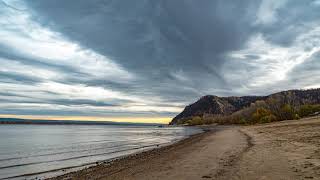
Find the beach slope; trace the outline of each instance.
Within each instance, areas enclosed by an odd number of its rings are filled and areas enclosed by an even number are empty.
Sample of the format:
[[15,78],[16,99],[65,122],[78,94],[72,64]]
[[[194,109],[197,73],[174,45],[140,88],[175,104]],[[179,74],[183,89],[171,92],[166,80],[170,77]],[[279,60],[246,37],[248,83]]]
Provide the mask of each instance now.
[[320,118],[311,118],[307,119],[294,121],[286,121],[262,125],[250,126],[223,126],[211,127],[211,131],[198,135],[192,137],[170,146],[157,149],[130,156],[110,163],[104,163],[79,171],[54,178],[55,179],[83,179],[142,180],[161,179],[184,180],[207,179],[274,179],[320,179]]

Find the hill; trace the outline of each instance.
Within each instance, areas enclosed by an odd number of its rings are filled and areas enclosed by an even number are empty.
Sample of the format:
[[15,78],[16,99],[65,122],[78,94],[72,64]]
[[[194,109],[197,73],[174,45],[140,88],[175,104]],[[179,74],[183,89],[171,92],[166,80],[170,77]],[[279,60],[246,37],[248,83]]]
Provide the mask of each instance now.
[[[275,115],[282,116],[280,111],[288,107],[298,115],[303,107],[305,110],[307,105],[315,105],[320,104],[320,89],[311,89],[309,90],[293,90],[285,91],[273,94],[266,96],[254,96],[232,97],[221,97],[210,95],[205,96],[201,97],[198,101],[185,107],[185,109],[173,119],[170,123],[171,125],[178,124],[185,124],[193,118],[196,117],[204,119],[204,118],[211,117],[211,122],[213,118],[223,117],[226,121],[226,117],[230,117],[234,114],[246,111],[252,111],[250,115],[252,115],[259,109],[264,108],[269,114]],[[278,117],[279,120],[288,117]],[[247,114],[242,116],[245,117],[249,115]],[[309,112],[314,114],[313,110]],[[313,108],[312,106],[307,108]],[[303,115],[306,115],[305,111]]]

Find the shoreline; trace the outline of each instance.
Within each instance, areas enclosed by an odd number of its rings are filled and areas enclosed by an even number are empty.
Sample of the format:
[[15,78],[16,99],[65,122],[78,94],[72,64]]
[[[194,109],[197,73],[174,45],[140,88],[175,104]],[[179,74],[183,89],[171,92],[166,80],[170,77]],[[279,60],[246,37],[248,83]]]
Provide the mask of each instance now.
[[320,117],[313,117],[300,120],[293,120],[249,126],[206,126],[207,131],[199,134],[194,135],[171,145],[123,157],[107,163],[103,163],[81,170],[50,178],[51,180],[80,179],[129,180],[159,180],[163,179],[174,180],[214,179],[225,180],[238,180],[245,179],[249,180],[262,179],[320,179],[320,137],[320,121]]
[[[124,158],[131,154],[147,151],[152,149],[159,148],[173,144],[187,138],[193,134],[198,134],[204,132],[199,128],[160,128],[156,127],[154,128],[144,127],[140,129],[140,126],[131,129],[113,129],[109,132],[109,128],[99,127],[97,132],[90,128],[79,132],[93,132],[95,137],[102,137],[96,141],[96,139],[84,136],[86,138],[73,138],[77,141],[71,141],[68,139],[71,144],[64,144],[48,143],[50,146],[37,149],[40,151],[30,150],[25,152],[27,153],[17,154],[24,151],[22,150],[13,152],[5,151],[1,153],[1,161],[5,162],[1,166],[1,179],[40,179],[51,178],[90,167],[100,164],[114,161],[120,158]],[[35,126],[35,132],[39,131],[44,132],[42,128]],[[116,138],[110,137],[103,137],[107,134],[115,134]],[[58,133],[64,130],[55,126],[53,130],[59,129]],[[129,132],[124,136],[117,132]],[[19,128],[14,130],[25,129],[18,126],[14,126]],[[1,125],[2,129],[7,129]],[[13,131],[10,128],[8,132]],[[75,132],[74,128],[71,132]],[[58,146],[52,146],[55,144]],[[51,130],[51,125],[49,129]],[[84,133],[79,133],[84,135]]]
[[[207,126],[203,127],[198,127],[201,128],[203,132],[198,133],[174,142],[161,146],[150,149],[142,150],[139,152],[131,154],[118,157],[104,161],[97,162],[82,166],[76,167],[74,168],[80,168],[82,167],[83,169],[68,172],[61,175],[56,176],[47,178],[46,179],[50,180],[67,179],[83,171],[89,171],[98,168],[106,168],[106,166],[117,166],[124,163],[129,163],[126,161],[135,161],[153,157],[164,153],[169,150],[169,151],[173,148],[180,146],[190,145],[199,140],[212,133],[219,130],[219,129],[214,126]],[[64,168],[59,170],[57,171],[64,171],[71,168]],[[99,167],[102,166],[104,167]]]
[[93,178],[92,175],[97,175],[96,172],[104,171],[103,174],[98,175],[97,179],[124,179],[116,174],[125,171],[129,169],[134,165],[144,164],[148,164],[148,161],[153,160],[160,159],[166,156],[166,154],[171,153],[178,152],[182,150],[188,149],[188,147],[192,147],[199,142],[209,137],[213,137],[215,133],[229,129],[233,130],[239,126],[220,126],[212,125],[214,126],[208,125],[210,126],[204,126],[200,127],[204,132],[196,134],[190,136],[186,138],[165,146],[144,151],[116,158],[112,160],[98,163],[98,164],[76,171],[67,173],[59,176],[48,178],[49,180],[72,179],[84,179]]

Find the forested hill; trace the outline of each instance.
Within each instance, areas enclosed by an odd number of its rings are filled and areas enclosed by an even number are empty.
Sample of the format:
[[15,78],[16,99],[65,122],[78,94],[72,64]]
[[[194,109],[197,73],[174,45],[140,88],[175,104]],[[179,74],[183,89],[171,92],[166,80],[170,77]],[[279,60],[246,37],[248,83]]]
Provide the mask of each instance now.
[[[299,115],[301,108],[306,108],[307,105],[316,105],[320,104],[320,89],[312,89],[308,90],[293,90],[285,91],[273,94],[266,96],[254,96],[232,97],[221,97],[210,95],[205,96],[201,97],[198,101],[192,104],[187,106],[184,110],[173,119],[170,124],[186,124],[195,117],[200,118],[205,121],[211,121],[209,122],[201,122],[204,123],[210,123],[222,117],[228,117],[230,119],[224,118],[225,121],[230,121],[231,116],[237,112],[246,111],[252,111],[251,115],[245,114],[244,113],[243,118],[247,118],[257,111],[257,110],[262,108],[268,112],[265,113],[275,116],[282,116],[280,111],[284,110],[285,108],[290,109],[294,115]],[[314,109],[309,111],[313,114],[316,109]],[[279,120],[285,117],[277,117]],[[308,112],[304,112],[303,116],[304,115]],[[237,117],[241,119],[240,115]]]

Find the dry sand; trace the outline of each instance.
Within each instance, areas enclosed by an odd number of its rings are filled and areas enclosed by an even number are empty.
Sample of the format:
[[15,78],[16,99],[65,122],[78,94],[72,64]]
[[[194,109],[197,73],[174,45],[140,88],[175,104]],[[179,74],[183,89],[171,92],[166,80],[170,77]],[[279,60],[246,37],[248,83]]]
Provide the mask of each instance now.
[[211,127],[212,131],[191,137],[176,144],[167,147],[161,148],[120,159],[113,162],[99,165],[79,171],[54,178],[55,179],[84,179],[141,180],[186,180],[209,179],[232,179],[255,180],[259,179],[271,180],[286,179],[290,180],[301,179],[320,179],[320,118],[311,118],[295,121],[286,121],[262,125],[250,126],[223,126]]

